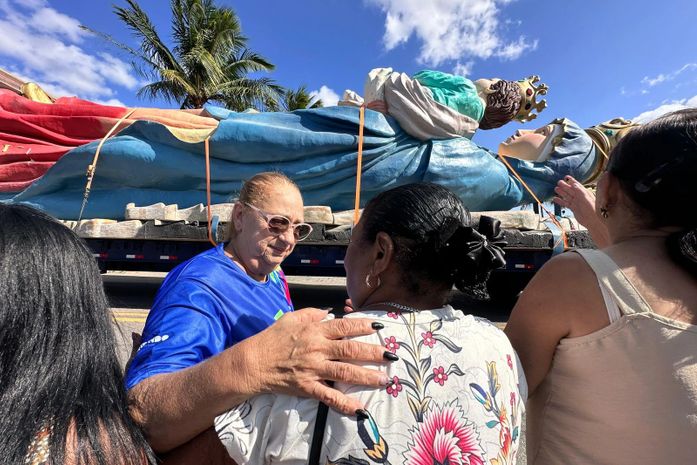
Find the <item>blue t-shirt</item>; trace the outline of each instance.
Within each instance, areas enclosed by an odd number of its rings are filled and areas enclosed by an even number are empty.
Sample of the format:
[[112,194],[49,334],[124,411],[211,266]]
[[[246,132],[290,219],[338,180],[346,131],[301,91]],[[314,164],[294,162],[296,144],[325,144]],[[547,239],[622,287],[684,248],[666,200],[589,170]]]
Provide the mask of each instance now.
[[214,248],[202,253],[179,265],[168,274],[157,294],[143,331],[142,342],[127,372],[125,382],[126,388],[130,389],[144,379],[157,374],[174,372],[192,366],[265,329],[286,312],[294,311],[284,274],[280,270],[272,271],[266,282],[258,282],[250,277],[224,253],[223,244]]

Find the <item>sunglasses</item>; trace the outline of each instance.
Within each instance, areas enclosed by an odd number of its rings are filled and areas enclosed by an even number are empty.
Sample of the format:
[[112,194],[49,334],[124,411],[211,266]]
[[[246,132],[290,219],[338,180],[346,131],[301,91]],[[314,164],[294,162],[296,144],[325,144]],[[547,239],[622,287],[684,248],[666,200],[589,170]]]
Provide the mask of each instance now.
[[281,235],[291,228],[296,241],[301,241],[307,238],[312,233],[312,225],[305,223],[300,223],[294,224],[285,216],[267,213],[253,205],[246,202],[241,202],[246,206],[252,209],[258,213],[266,220],[269,231],[275,235]]

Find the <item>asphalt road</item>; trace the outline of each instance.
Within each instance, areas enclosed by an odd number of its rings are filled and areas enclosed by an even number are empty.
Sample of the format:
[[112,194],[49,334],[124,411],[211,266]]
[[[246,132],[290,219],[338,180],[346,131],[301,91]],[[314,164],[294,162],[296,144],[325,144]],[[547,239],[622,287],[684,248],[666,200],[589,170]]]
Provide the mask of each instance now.
[[[116,324],[118,353],[121,361],[124,366],[130,355],[133,344],[132,334],[140,334],[157,291],[166,273],[136,272],[110,272],[102,276]],[[290,276],[289,285],[294,304],[297,309],[309,307],[342,309],[346,296],[344,278],[300,277]],[[458,292],[454,292],[451,303],[453,307],[472,314],[485,317],[503,327],[510,313],[511,304],[488,302],[478,302]],[[518,465],[526,465],[525,452],[525,433],[522,429]]]

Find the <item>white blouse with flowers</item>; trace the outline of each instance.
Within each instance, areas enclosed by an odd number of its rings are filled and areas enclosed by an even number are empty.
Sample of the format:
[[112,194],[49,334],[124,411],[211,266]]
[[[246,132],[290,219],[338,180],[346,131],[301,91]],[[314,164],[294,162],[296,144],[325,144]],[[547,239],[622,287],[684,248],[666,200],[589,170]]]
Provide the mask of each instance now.
[[[515,463],[521,434],[521,423],[527,392],[527,386],[517,358],[506,336],[489,321],[468,315],[448,307],[411,313],[369,311],[355,312],[345,318],[365,317],[383,323],[385,328],[373,335],[354,338],[362,342],[381,344],[400,357],[399,361],[379,366],[365,365],[370,368],[385,371],[390,380],[383,390],[338,384],[337,388],[361,401],[370,415],[366,418],[342,415],[330,410],[325,427],[320,463],[347,465],[398,464],[430,465],[434,463],[445,464],[502,465]],[[318,405],[316,400],[268,394],[255,397],[216,419],[216,431],[231,457],[239,464],[307,464]]]

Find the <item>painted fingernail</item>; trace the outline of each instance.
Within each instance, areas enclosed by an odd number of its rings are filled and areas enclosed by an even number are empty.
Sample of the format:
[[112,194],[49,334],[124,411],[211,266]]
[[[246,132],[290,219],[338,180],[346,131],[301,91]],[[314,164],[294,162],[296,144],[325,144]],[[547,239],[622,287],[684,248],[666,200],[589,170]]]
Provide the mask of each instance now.
[[397,361],[399,360],[399,356],[396,355],[396,354],[389,351],[385,351],[383,354],[383,358],[390,361]]
[[357,409],[355,412],[355,413],[359,420],[367,420],[369,417],[369,415],[367,411],[363,409]]
[[375,330],[379,330],[384,329],[384,324],[383,324],[379,322],[373,322],[371,325],[371,327]]
[[385,375],[380,377],[380,384],[384,386],[390,385],[392,381],[388,376]]

